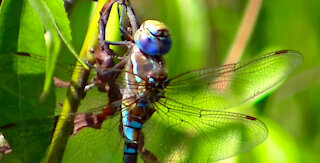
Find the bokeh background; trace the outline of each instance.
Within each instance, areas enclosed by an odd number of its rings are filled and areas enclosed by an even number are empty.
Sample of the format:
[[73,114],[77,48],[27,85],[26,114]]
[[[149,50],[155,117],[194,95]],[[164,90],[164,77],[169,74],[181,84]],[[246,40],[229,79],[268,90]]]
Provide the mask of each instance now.
[[[304,59],[303,63],[278,89],[256,101],[231,109],[232,111],[251,115],[259,118],[266,124],[269,130],[269,137],[265,142],[248,152],[235,157],[220,161],[221,162],[314,162],[320,162],[320,85],[320,0],[314,0],[305,1],[299,0],[180,0],[130,0],[140,22],[147,19],[159,20],[167,24],[170,29],[173,40],[172,50],[165,56],[170,77],[171,76],[193,69],[205,67],[219,66],[232,60],[236,61],[254,57],[271,51],[289,49],[298,51],[303,55]],[[72,30],[73,45],[79,52],[94,8],[94,2],[87,0],[65,0],[66,7]],[[237,43],[239,31],[243,24],[249,25],[240,39],[245,42]],[[66,47],[62,46],[60,53],[72,58]],[[245,15],[252,19],[252,30],[250,26],[250,21],[244,19]],[[240,50],[236,52],[231,51],[234,47],[240,45]],[[248,8],[250,3],[252,11],[245,14]]]
[[[282,0],[273,1],[269,0],[169,0],[147,1],[137,0],[132,3],[140,20],[155,19],[163,21],[170,27],[173,40],[173,49],[166,57],[170,73],[174,74],[191,69],[207,66],[217,66],[226,62],[226,58],[230,57],[230,50],[233,46],[238,30],[243,22],[248,4],[253,4],[259,10],[256,20],[241,57],[241,59],[248,58],[271,51],[285,49],[292,49],[300,52],[304,58],[303,64],[291,75],[283,85],[269,95],[250,105],[246,105],[236,109],[239,112],[254,115],[264,121],[269,130],[269,137],[265,142],[249,152],[243,154],[220,162],[320,162],[320,122],[319,118],[320,112],[320,55],[319,51],[320,39],[320,1]],[[252,17],[256,16],[248,14]]]
[[[249,114],[260,118],[267,126],[269,130],[269,137],[265,142],[249,152],[240,155],[220,162],[319,162],[320,158],[320,68],[320,1],[316,0],[303,1],[298,0],[173,0],[130,0],[140,23],[147,19],[153,19],[163,21],[169,26],[173,40],[173,46],[171,51],[166,57],[169,73],[173,75],[196,68],[220,65],[226,63],[227,58],[233,58],[235,54],[230,52],[234,44],[238,31],[242,24],[248,24],[244,18],[249,3],[252,9],[258,11],[247,14],[253,21],[252,29],[248,29],[248,35],[241,40],[248,40],[242,46],[241,59],[250,58],[268,52],[276,50],[291,49],[300,52],[304,58],[303,64],[275,91],[259,100],[232,110],[237,112]],[[89,11],[93,9],[86,0],[77,0],[68,8],[73,34],[74,43],[79,51],[86,28],[78,28],[89,21]]]

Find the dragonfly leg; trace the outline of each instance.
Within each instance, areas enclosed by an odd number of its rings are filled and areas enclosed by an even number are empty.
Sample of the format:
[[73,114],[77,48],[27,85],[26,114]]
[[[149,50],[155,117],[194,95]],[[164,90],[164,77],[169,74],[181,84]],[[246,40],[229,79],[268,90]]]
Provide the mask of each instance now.
[[148,163],[150,162],[154,163],[158,163],[160,162],[153,153],[148,150],[144,148],[144,135],[141,131],[139,139],[139,152],[141,155],[141,157],[143,161]]
[[86,84],[84,91],[85,92],[87,92],[93,88],[97,86],[97,84],[96,83],[92,83],[87,85]]
[[132,42],[133,38],[125,29],[121,27],[124,17],[124,11],[127,15],[132,29],[132,34],[133,32],[134,34],[138,27],[138,23],[135,15],[129,1],[127,0],[118,0],[119,5],[124,9],[121,13],[120,16],[120,29],[125,36],[129,39],[129,41],[125,41],[115,42],[106,41],[105,36],[106,28],[105,30],[108,20],[109,16],[112,6],[116,1],[113,1],[106,4],[107,5],[105,9],[101,11],[100,15],[99,26],[99,34],[98,38],[100,46],[105,50],[106,50],[108,54],[112,55],[117,56],[109,47],[109,45],[114,45],[125,46],[129,47],[132,46]]
[[114,42],[108,41],[104,41],[104,45],[103,46],[113,45],[124,46],[128,46],[126,47],[132,46],[132,43],[128,41],[122,41]]
[[53,78],[53,79],[55,87],[59,88],[64,87],[69,87],[70,86],[70,82],[64,81],[56,77]]
[[128,40],[133,42],[134,41],[134,37],[128,32],[131,31],[130,27],[127,27],[127,29],[123,29],[125,28],[120,25],[120,29],[122,33],[122,40]]
[[0,133],[0,155],[3,154],[9,154],[13,151],[12,150],[9,144],[2,133]]
[[77,114],[75,117],[74,122],[74,126],[73,133],[70,135],[74,136],[81,130],[86,127],[94,128],[96,129],[100,129],[103,122],[106,118],[114,114],[116,109],[109,106],[107,106],[103,111],[103,112],[99,114],[91,113],[92,114],[85,113]]
[[126,40],[133,41],[134,39],[132,35],[132,30],[127,28],[126,30],[123,26],[122,27],[125,17],[124,19],[125,14],[125,10],[123,9],[120,15],[119,26],[119,27],[121,31],[122,37],[121,35],[122,39],[122,40]]
[[118,86],[111,82],[109,82],[108,97],[109,101],[107,107],[100,113],[99,114],[93,113],[88,114],[88,113],[77,114],[74,121],[74,127],[73,131],[72,136],[76,135],[80,130],[86,127],[94,128],[96,129],[100,129],[102,124],[105,119],[112,115],[118,110],[120,109],[121,103],[118,102],[122,100],[122,95],[119,90]]
[[111,68],[113,69],[109,69],[105,71],[103,71],[103,69],[99,71],[96,72],[98,72],[98,76],[101,81],[103,82],[107,82],[111,80],[111,81],[115,79],[119,75],[120,71],[121,70],[122,70],[127,62],[127,60],[130,58],[127,56],[125,57],[118,63],[114,66]]
[[109,16],[112,6],[117,0],[112,0],[114,1],[108,1],[105,5],[103,9],[101,10],[100,15],[99,24],[98,22],[99,32],[98,39],[99,45],[102,49],[102,51],[106,51],[107,55],[116,56],[118,56],[114,51],[109,48],[109,45],[112,45],[107,42],[106,43],[105,34],[106,27],[108,20]]
[[119,5],[123,8],[123,11],[120,16],[121,16],[120,19],[120,23],[122,23],[124,18],[124,16],[123,12],[125,12],[129,20],[129,22],[132,28],[132,33],[134,34],[137,30],[139,26],[139,24],[135,14],[133,10],[129,1],[130,0],[120,0],[118,1]]

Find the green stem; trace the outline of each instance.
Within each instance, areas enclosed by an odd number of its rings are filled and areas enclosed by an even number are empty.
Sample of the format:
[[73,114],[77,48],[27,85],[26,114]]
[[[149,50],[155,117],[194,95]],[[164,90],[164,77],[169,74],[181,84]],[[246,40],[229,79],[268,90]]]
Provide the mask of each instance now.
[[260,10],[262,3],[263,0],[249,0],[240,26],[237,33],[226,59],[225,64],[228,64],[238,62],[244,50],[252,32]]
[[[90,71],[84,68],[81,72],[74,73],[71,80],[71,84],[68,90],[66,99],[64,100],[62,111],[57,123],[47,155],[46,162],[61,162],[64,151],[69,137],[73,129],[73,124],[74,116],[77,111],[81,98],[82,99],[84,92],[84,88],[87,82]],[[79,55],[80,59],[85,60],[89,62],[94,62],[94,58],[90,52],[90,49],[94,49],[97,47],[98,39],[97,41],[98,35],[98,21],[100,17],[100,12],[102,8],[108,0],[99,0],[96,7],[93,17],[90,24],[82,47]],[[77,67],[83,64],[77,62]]]

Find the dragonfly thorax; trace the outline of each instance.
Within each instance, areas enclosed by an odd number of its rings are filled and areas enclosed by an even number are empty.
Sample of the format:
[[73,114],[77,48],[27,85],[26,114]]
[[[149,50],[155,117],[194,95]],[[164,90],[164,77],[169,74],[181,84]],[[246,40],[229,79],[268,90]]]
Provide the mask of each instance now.
[[126,71],[132,73],[131,77],[127,79],[131,82],[135,82],[139,83],[139,85],[150,83],[151,84],[163,83],[163,81],[167,79],[167,72],[166,68],[165,63],[161,56],[151,56],[146,54],[142,52],[141,51],[138,46],[134,46],[130,52],[131,54],[130,59],[129,59],[126,67]]
[[147,55],[140,51],[140,50],[137,46],[133,46],[130,52],[131,53],[130,58],[127,62],[124,73],[124,77],[127,84],[122,87],[121,91],[123,95],[123,100],[127,101],[128,98],[131,101],[136,101],[137,99],[144,98],[150,103],[156,102],[162,97],[164,97],[164,88],[166,87],[167,75],[165,64],[161,56],[153,56]]
[[157,87],[153,87],[146,90],[148,91],[145,92],[143,96],[144,96],[148,99],[150,100],[147,100],[151,103],[153,103],[159,101],[159,99],[164,97],[165,93],[164,89],[162,88]]

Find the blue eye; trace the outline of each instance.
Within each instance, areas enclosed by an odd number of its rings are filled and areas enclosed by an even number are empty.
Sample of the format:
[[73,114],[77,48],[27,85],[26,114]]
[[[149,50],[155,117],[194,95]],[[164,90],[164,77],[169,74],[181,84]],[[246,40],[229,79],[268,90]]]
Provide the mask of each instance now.
[[153,28],[151,29],[146,29],[150,31],[149,32],[154,36],[157,36],[158,34],[156,33],[158,33],[157,29]]
[[141,51],[149,55],[154,56],[158,56],[166,54],[170,50],[172,42],[171,39],[168,29],[163,23],[156,21],[152,20],[148,20],[144,22],[136,33],[134,37],[135,42]]
[[149,83],[154,83],[155,82],[154,78],[150,77],[149,79]]

